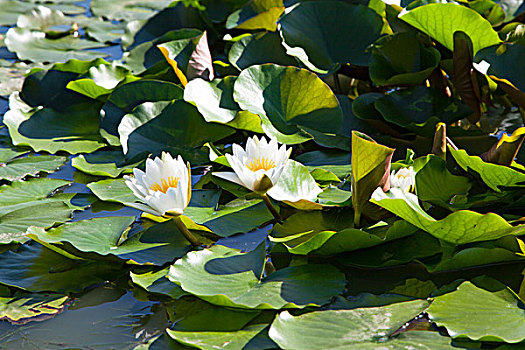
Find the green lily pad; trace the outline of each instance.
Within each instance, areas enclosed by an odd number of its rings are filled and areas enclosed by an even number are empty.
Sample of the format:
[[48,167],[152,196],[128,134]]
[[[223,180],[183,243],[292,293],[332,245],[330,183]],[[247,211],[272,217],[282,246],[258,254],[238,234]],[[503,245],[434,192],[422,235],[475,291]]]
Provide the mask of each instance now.
[[34,176],[42,172],[49,173],[56,171],[59,168],[64,165],[67,160],[67,157],[58,156],[42,155],[40,156],[32,156],[12,159],[2,163],[0,169],[0,179],[6,179],[12,181],[17,181],[27,176]]
[[416,132],[425,136],[432,137],[435,132],[435,125],[439,122],[444,122],[449,124],[464,118],[473,113],[469,107],[458,100],[450,98],[438,90],[421,86],[395,91],[385,95],[374,102],[375,109],[380,112],[384,119],[388,121]]
[[228,53],[228,59],[230,63],[238,69],[242,70],[250,66],[268,63],[272,63],[285,66],[290,66],[297,65],[297,61],[292,57],[287,55],[285,49],[282,45],[279,33],[271,32],[264,32],[246,36],[235,42]]
[[124,179],[121,178],[117,179],[108,179],[89,183],[87,186],[100,200],[121,203],[134,202],[137,198],[126,184]]
[[247,308],[277,309],[284,308],[301,308],[309,305],[314,306],[327,303],[331,297],[341,292],[345,283],[344,275],[331,265],[304,265],[285,268],[269,275],[265,278],[261,278],[265,257],[264,243],[255,250],[244,254],[233,249],[218,245],[198,252],[191,252],[171,266],[168,276],[170,280],[180,285],[186,291],[216,305],[231,306]]
[[457,211],[440,220],[436,220],[424,211],[419,205],[417,197],[413,194],[404,192],[398,188],[391,188],[389,192],[385,193],[379,189],[374,192],[371,201],[427,232],[440,239],[457,245],[474,242],[492,240],[500,238],[507,235],[519,235],[525,233],[525,225],[521,225],[513,226],[500,216],[494,213],[482,214],[476,212],[465,210]]
[[50,227],[58,223],[62,223],[70,220],[73,210],[65,203],[61,201],[47,203],[44,201],[40,202],[36,201],[34,205],[21,206],[0,216],[0,244],[5,244],[13,242],[23,242],[28,241],[25,232],[29,226],[36,226],[45,228]]
[[47,231],[33,227],[28,230],[28,236],[43,244],[53,244],[67,242],[79,250],[85,252],[94,252],[101,255],[111,254],[133,263],[162,265],[184,255],[190,249],[190,245],[176,227],[174,223],[170,221],[158,224],[141,231],[128,233],[129,227],[134,221],[135,217],[102,217],[68,223]]
[[17,292],[13,297],[9,289],[2,286],[0,297],[0,319],[7,320],[13,323],[19,324],[23,324],[39,317],[49,317],[61,313],[64,309],[69,299],[68,297],[61,294],[30,294]]
[[81,292],[85,288],[93,284],[101,283],[122,273],[121,268],[118,264],[109,264],[105,262],[81,262],[67,258],[36,243],[21,245],[16,251],[8,251],[0,255],[0,283],[36,292],[41,291],[48,291],[64,293],[69,292]]
[[235,77],[229,76],[222,79],[215,79],[209,82],[199,78],[192,80],[185,86],[184,93],[184,100],[191,103],[195,104],[197,108],[207,122],[227,123],[233,120],[240,110],[239,106],[233,99],[233,85],[236,79]]
[[263,331],[266,325],[255,325],[242,330],[231,332],[217,332],[219,331],[201,332],[179,331],[168,329],[166,330],[169,336],[182,344],[190,346],[198,346],[199,349],[208,350],[219,349],[242,349],[258,334]]
[[[2,11],[0,14],[0,25],[5,26],[15,25],[20,15],[26,14],[43,5],[38,2],[27,2],[8,0],[1,0],[0,4]],[[85,8],[72,3],[56,2],[54,3],[46,3],[46,7],[55,10],[63,12],[67,14],[80,14],[85,12]]]
[[172,2],[169,0],[126,0],[115,2],[110,2],[102,0],[94,0],[90,2],[90,8],[93,14],[97,16],[102,16],[111,20],[122,20],[127,21],[148,19],[153,16],[159,11],[167,7]]
[[132,169],[139,163],[121,165],[126,161],[121,151],[105,150],[100,150],[93,153],[84,155],[82,154],[72,159],[71,164],[73,167],[88,174],[99,176],[108,176],[114,178],[123,173],[131,173]]
[[368,66],[370,55],[365,49],[379,38],[383,24],[382,18],[372,9],[361,5],[353,5],[343,2],[309,1],[300,3],[280,19],[281,33],[287,54],[298,58],[305,66],[317,73],[324,74],[334,71],[340,64],[349,63],[362,66]]
[[175,155],[180,154],[186,160],[194,164],[198,164],[208,161],[208,157],[199,148],[206,143],[219,140],[234,133],[234,129],[223,125],[212,123],[207,123],[202,116],[194,106],[182,100],[178,100],[167,105],[166,102],[144,103],[139,106],[131,113],[124,116],[119,126],[119,132],[124,152],[129,159],[150,154],[158,155],[163,151],[167,151]]
[[323,132],[335,132],[339,130],[342,117],[342,112],[336,97],[328,86],[314,74],[306,70],[292,67],[284,67],[271,64],[252,66],[242,71],[234,85],[234,99],[240,105],[241,109],[266,117],[269,123],[281,133],[284,134],[285,138],[276,140],[286,144],[286,138],[305,133],[299,128],[302,126]]
[[182,28],[184,29],[173,30],[166,33],[159,37],[157,37],[136,46],[128,52],[123,53],[123,59],[125,66],[136,74],[141,74],[151,70],[155,72],[162,70],[167,69],[169,66],[165,58],[157,46],[167,42],[193,38],[202,34],[202,30],[187,28]]
[[71,184],[71,182],[65,180],[45,178],[34,178],[26,181],[14,182],[11,184],[0,187],[0,216],[14,210],[42,203],[48,203],[52,201],[66,201],[66,199],[57,195],[52,197],[48,197],[60,187]]
[[180,286],[170,281],[167,276],[168,274],[169,267],[168,267],[155,272],[150,272],[138,274],[131,272],[130,275],[132,281],[144,289],[151,293],[154,293],[166,295],[174,299],[177,299],[185,295],[189,294],[182,290]]
[[339,262],[345,265],[360,266],[368,268],[372,268],[403,265],[413,261],[421,260],[425,258],[436,256],[442,253],[440,242],[437,239],[423,231],[419,231],[414,234],[409,236],[391,241],[387,244],[382,244],[366,249],[358,250],[337,258]]
[[129,50],[141,44],[155,39],[162,36],[170,31],[185,28],[192,28],[204,30],[206,26],[200,11],[191,6],[185,6],[183,2],[172,2],[168,7],[156,13],[146,21],[135,21],[128,23],[125,34],[122,40],[123,47]]
[[474,55],[480,50],[486,47],[498,44],[501,42],[496,31],[492,30],[492,25],[477,12],[467,7],[454,3],[435,3],[415,8],[403,14],[399,18],[422,31],[439,42],[451,51],[453,50],[453,34],[457,31],[461,31],[467,34],[472,41]]
[[57,39],[50,39],[45,37],[45,33],[22,28],[10,28],[6,35],[5,42],[7,47],[11,52],[15,52],[20,60],[27,60],[39,62],[65,62],[71,59],[90,60],[95,58],[109,56],[106,53],[89,50],[87,49],[101,48],[104,44],[74,37],[68,36]]
[[272,31],[277,30],[277,21],[285,9],[283,4],[283,0],[254,0],[248,2],[242,7],[229,15],[226,21],[226,29],[233,29],[231,28],[251,30],[262,29]]
[[[4,123],[8,128],[14,144],[31,146],[36,151],[46,151],[50,153],[55,153],[62,150],[72,154],[79,153],[89,153],[105,146],[99,133],[99,126],[98,109],[96,105],[75,105],[67,111],[59,112],[49,108],[37,109],[32,109],[19,100],[18,93],[10,95],[10,104],[11,108],[4,116]],[[22,104],[20,108],[13,109],[16,103]]]
[[[517,343],[525,340],[525,311],[518,305],[519,301],[513,292],[506,288],[495,292],[488,291],[477,287],[469,282],[463,282],[456,291],[435,298],[433,302],[427,311],[431,320],[439,326],[444,326],[452,337],[467,337],[473,340],[496,341],[503,341],[509,343]],[[486,323],[487,318],[495,322]]]
[[438,65],[441,57],[439,51],[432,47],[425,47],[413,33],[405,32],[383,37],[374,43],[371,50],[372,57],[370,63],[370,76],[373,82],[378,85],[389,85],[420,84],[427,79]]
[[466,195],[472,186],[470,180],[466,177],[453,175],[447,170],[445,161],[437,156],[429,155],[424,158],[425,164],[416,174],[416,191],[420,200],[429,202],[442,207],[448,208],[452,197],[456,195]]
[[102,108],[103,117],[101,126],[107,132],[112,135],[118,135],[118,126],[124,115],[130,112],[137,106],[145,102],[170,101],[182,98],[184,91],[180,86],[172,83],[158,80],[146,79],[142,79],[119,86],[113,90],[106,103]]
[[324,213],[312,212],[313,213],[300,212],[286,219],[283,224],[276,224],[271,234],[270,240],[274,242],[283,243],[290,253],[301,255],[313,254],[320,255],[334,255],[340,253],[363,249],[382,244],[389,241],[412,235],[417,231],[417,228],[403,220],[399,220],[390,225],[384,224],[374,228],[361,230],[349,227],[341,228],[342,225],[334,225],[334,220],[331,216]]
[[479,156],[471,156],[464,150],[456,150],[449,146],[448,150],[462,169],[466,171],[471,170],[478,174],[486,185],[495,191],[499,192],[502,190],[498,187],[520,187],[525,186],[525,173],[506,166],[484,162]]
[[[392,334],[406,323],[417,316],[427,308],[429,302],[422,300],[415,300],[381,307],[361,308],[350,310],[338,310],[316,311],[297,316],[293,316],[287,311],[282,312],[273,322],[269,332],[270,337],[283,349],[319,349],[323,348],[338,349],[358,348],[363,349],[376,349],[380,347],[387,349],[410,349],[404,346],[407,342],[404,336],[389,338]],[[418,348],[425,349],[424,343],[425,337],[422,338],[420,346],[415,343],[409,344]],[[443,337],[442,346],[451,341],[447,338]],[[396,347],[397,342],[402,343]]]

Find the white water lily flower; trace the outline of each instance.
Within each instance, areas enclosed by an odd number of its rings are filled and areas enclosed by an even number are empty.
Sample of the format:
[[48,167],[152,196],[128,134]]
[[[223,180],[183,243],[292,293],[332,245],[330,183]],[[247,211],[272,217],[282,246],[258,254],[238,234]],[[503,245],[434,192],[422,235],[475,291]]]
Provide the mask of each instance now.
[[395,188],[399,188],[405,192],[410,192],[414,188],[415,184],[415,173],[412,166],[407,168],[401,168],[396,172],[393,170],[390,177],[390,186]]
[[127,205],[157,216],[169,215],[170,216],[177,216],[181,215],[189,203],[191,196],[191,170],[189,162],[187,166],[180,155],[175,160],[168,152],[163,152],[161,158],[147,159],[145,172],[134,167],[133,172],[134,176],[124,176],[127,185],[139,199],[147,204],[133,203],[125,203]]
[[259,138],[255,137],[247,140],[245,151],[239,144],[233,144],[233,155],[226,154],[227,159],[234,172],[215,172],[213,175],[239,184],[257,193],[264,194],[276,184],[287,163],[291,153],[292,148],[286,149],[285,145],[279,146],[276,140],[272,139],[268,142],[264,137]]

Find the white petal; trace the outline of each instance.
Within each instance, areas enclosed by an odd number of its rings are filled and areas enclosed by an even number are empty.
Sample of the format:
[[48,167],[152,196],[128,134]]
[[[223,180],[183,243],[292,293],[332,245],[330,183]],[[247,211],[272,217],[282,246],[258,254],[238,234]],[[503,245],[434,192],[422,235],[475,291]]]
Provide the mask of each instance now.
[[143,211],[157,216],[162,216],[162,213],[160,213],[147,205],[141,203],[129,202],[125,202],[124,205]]
[[240,180],[238,176],[233,172],[213,172],[212,175],[238,184],[242,186],[245,186]]
[[147,194],[147,189],[142,186],[138,184],[136,179],[130,176],[124,176],[125,182],[127,186],[131,189],[135,196],[142,200],[144,200],[144,199]]

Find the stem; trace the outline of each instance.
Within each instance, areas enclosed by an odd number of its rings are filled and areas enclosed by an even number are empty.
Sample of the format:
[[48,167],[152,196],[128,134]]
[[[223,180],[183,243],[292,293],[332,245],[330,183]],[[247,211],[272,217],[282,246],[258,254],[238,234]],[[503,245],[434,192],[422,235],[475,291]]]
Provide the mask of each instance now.
[[179,215],[178,217],[173,218],[174,221],[180,231],[191,244],[193,246],[199,246],[200,244],[199,240],[190,232],[182,221]]
[[281,221],[281,219],[280,215],[275,207],[274,207],[269,198],[266,194],[262,194],[261,196],[263,201],[270,211],[276,220]]

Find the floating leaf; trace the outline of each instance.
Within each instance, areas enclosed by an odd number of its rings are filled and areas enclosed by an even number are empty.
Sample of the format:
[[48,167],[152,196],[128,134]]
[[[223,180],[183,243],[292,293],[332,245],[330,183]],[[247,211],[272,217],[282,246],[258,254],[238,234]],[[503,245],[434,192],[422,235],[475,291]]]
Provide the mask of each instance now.
[[355,65],[368,66],[370,54],[364,50],[379,38],[383,22],[381,18],[373,9],[360,5],[353,5],[343,2],[335,2],[309,1],[300,3],[280,19],[281,33],[286,50],[288,55],[296,57],[305,65],[316,73],[325,74],[332,72],[341,64],[350,63]]
[[235,42],[233,44],[228,53],[228,61],[238,69],[242,70],[250,66],[268,63],[272,63],[285,66],[290,65],[297,65],[297,61],[292,57],[287,55],[285,49],[282,45],[279,33],[269,32],[264,32],[246,36]]
[[135,219],[134,217],[102,217],[68,223],[47,231],[33,227],[28,230],[28,236],[44,244],[69,243],[82,252],[94,252],[101,255],[111,254],[133,263],[162,265],[184,255],[189,250],[190,246],[188,242],[171,221],[155,225],[139,232],[131,232],[127,238],[128,229]]
[[271,274],[261,280],[265,251],[263,243],[256,250],[244,254],[227,247],[216,245],[208,249],[197,252],[191,252],[171,266],[169,273],[169,279],[178,284],[186,291],[214,304],[247,308],[277,309],[284,308],[299,308],[324,304],[333,296],[341,292],[345,283],[344,275],[331,265],[304,265],[285,268]]
[[161,102],[151,103],[147,102],[142,104],[124,117],[119,126],[120,139],[124,152],[129,159],[139,156],[144,156],[151,153],[158,155],[163,151],[167,151],[175,155],[180,154],[186,160],[193,164],[197,164],[207,161],[207,155],[197,149],[208,142],[214,142],[234,133],[234,129],[218,124],[206,122],[202,116],[194,106],[182,100],[178,100],[168,104]]
[[[416,300],[381,307],[361,308],[350,310],[338,310],[316,311],[293,317],[288,311],[281,312],[272,324],[269,333],[270,337],[283,349],[319,349],[323,348],[340,349],[350,348],[371,349],[382,347],[386,349],[405,349],[404,345],[415,346],[419,349],[431,349],[425,346],[428,339],[423,338],[419,341],[405,338],[403,334],[398,337],[388,338],[398,329],[425,310],[428,305],[427,301]],[[444,347],[449,342],[448,338],[439,336],[442,341],[436,341],[441,347],[432,347],[432,349]]]
[[501,191],[500,187],[525,186],[525,173],[515,170],[510,167],[484,162],[479,156],[471,156],[464,150],[456,150],[449,146],[449,151],[461,168],[466,171],[472,170],[478,174],[486,185],[495,191],[499,192]]
[[71,59],[76,59],[89,60],[98,57],[103,57],[108,56],[105,52],[89,51],[87,49],[99,48],[105,45],[100,43],[78,38],[71,36],[64,37],[57,39],[47,39],[45,33],[22,28],[11,28],[6,35],[5,44],[11,52],[15,52],[20,60],[27,60],[39,62],[65,62]]
[[[511,343],[517,343],[525,340],[525,312],[519,305],[519,301],[513,292],[506,288],[493,292],[482,289],[469,282],[463,282],[456,291],[437,297],[427,311],[431,320],[439,326],[444,326],[452,337],[467,337],[473,340],[500,341]],[[496,321],[487,324],[487,319]]]
[[[314,74],[306,70],[292,67],[284,67],[271,64],[256,66],[252,66],[242,71],[234,85],[234,99],[242,109],[260,115],[265,125],[265,118],[278,132],[284,134],[283,138],[277,140],[283,143],[292,143],[305,142],[301,135],[305,133],[299,128],[302,126],[323,132],[338,132],[342,116],[342,112],[337,99],[328,86]],[[290,141],[286,138],[295,138]],[[294,139],[299,136],[299,140]]]
[[89,183],[87,186],[100,200],[107,201],[123,203],[134,202],[137,198],[125,183],[124,179],[120,178],[121,179],[111,179],[103,180],[96,182]]
[[480,50],[489,46],[501,43],[497,33],[493,30],[491,24],[475,11],[464,6],[454,3],[436,3],[418,7],[402,14],[399,18],[420,30],[439,42],[447,48],[452,51],[454,47],[453,40],[453,34],[458,31],[464,32],[472,41],[474,55]]
[[201,349],[206,350],[219,349],[217,348],[226,349],[242,349],[258,334],[263,331],[266,325],[255,325],[246,329],[233,332],[201,332],[179,331],[168,329],[166,330],[169,336],[181,343],[189,346],[196,345]]
[[263,29],[271,31],[275,31],[277,27],[277,21],[285,9],[283,4],[283,0],[254,0],[249,2],[238,10],[230,14],[226,22],[226,29],[233,29],[231,28],[251,30],[258,29]]
[[233,99],[233,85],[236,79],[235,77],[229,76],[222,79],[216,79],[209,82],[199,78],[192,80],[185,86],[184,93],[184,100],[195,104],[197,108],[207,122],[227,123],[233,120],[240,110],[239,106]]
[[429,77],[438,64],[441,56],[438,50],[431,47],[427,48],[419,41],[417,36],[409,32],[405,32],[383,37],[374,43],[371,50],[372,57],[370,63],[370,77],[375,84],[386,85],[420,84]]
[[72,154],[85,152],[89,153],[105,146],[100,136],[99,131],[98,109],[96,105],[75,105],[67,111],[59,112],[49,108],[35,110],[13,109],[19,98],[17,92],[10,95],[11,108],[4,116],[4,123],[8,128],[14,144],[19,145],[29,145],[36,151],[45,151],[52,153],[62,150]]
[[131,82],[117,87],[111,94],[102,109],[103,118],[102,119],[102,128],[111,135],[118,135],[118,127],[124,115],[130,112],[137,106],[145,102],[171,101],[177,99],[181,99],[184,93],[183,89],[178,85],[168,82],[158,80],[142,79],[137,81]]
[[372,202],[386,209],[425,231],[440,239],[457,245],[481,241],[497,239],[507,235],[519,235],[525,233],[525,225],[512,226],[503,218],[495,213],[481,214],[476,212],[465,210],[457,211],[440,220],[436,220],[424,211],[419,205],[417,197],[413,194],[404,192],[400,189],[396,188],[391,188],[389,192],[384,193],[379,187],[372,196],[371,202]]
[[57,156],[42,155],[40,156],[32,156],[12,159],[6,162],[0,163],[0,179],[6,179],[12,181],[17,181],[27,176],[34,176],[42,172],[49,173],[56,171],[59,168],[67,161],[67,157]]
[[170,281],[167,276],[169,268],[165,268],[155,272],[151,272],[139,274],[136,274],[132,272],[130,274],[131,280],[136,284],[151,293],[154,293],[166,295],[174,299],[177,299],[183,296],[188,294],[182,290],[180,286]]
[[475,61],[478,63],[485,61],[491,63],[487,73],[488,74],[507,81],[512,85],[523,92],[525,91],[525,68],[521,65],[516,65],[512,64],[520,57],[523,57],[525,50],[525,45],[518,43],[513,44],[505,43],[500,45],[488,47],[478,52],[475,56]]
[[126,0],[115,2],[110,2],[102,0],[93,0],[90,4],[90,8],[94,15],[98,16],[102,16],[112,20],[123,20],[127,21],[136,20],[140,20],[149,18],[156,14],[156,12],[165,8],[172,2],[169,0]]
[[416,190],[419,200],[429,202],[442,207],[448,208],[452,198],[455,195],[466,195],[471,187],[471,181],[466,177],[453,175],[447,170],[445,160],[433,155],[428,155],[425,159],[425,164],[421,169],[417,171],[416,178]]

